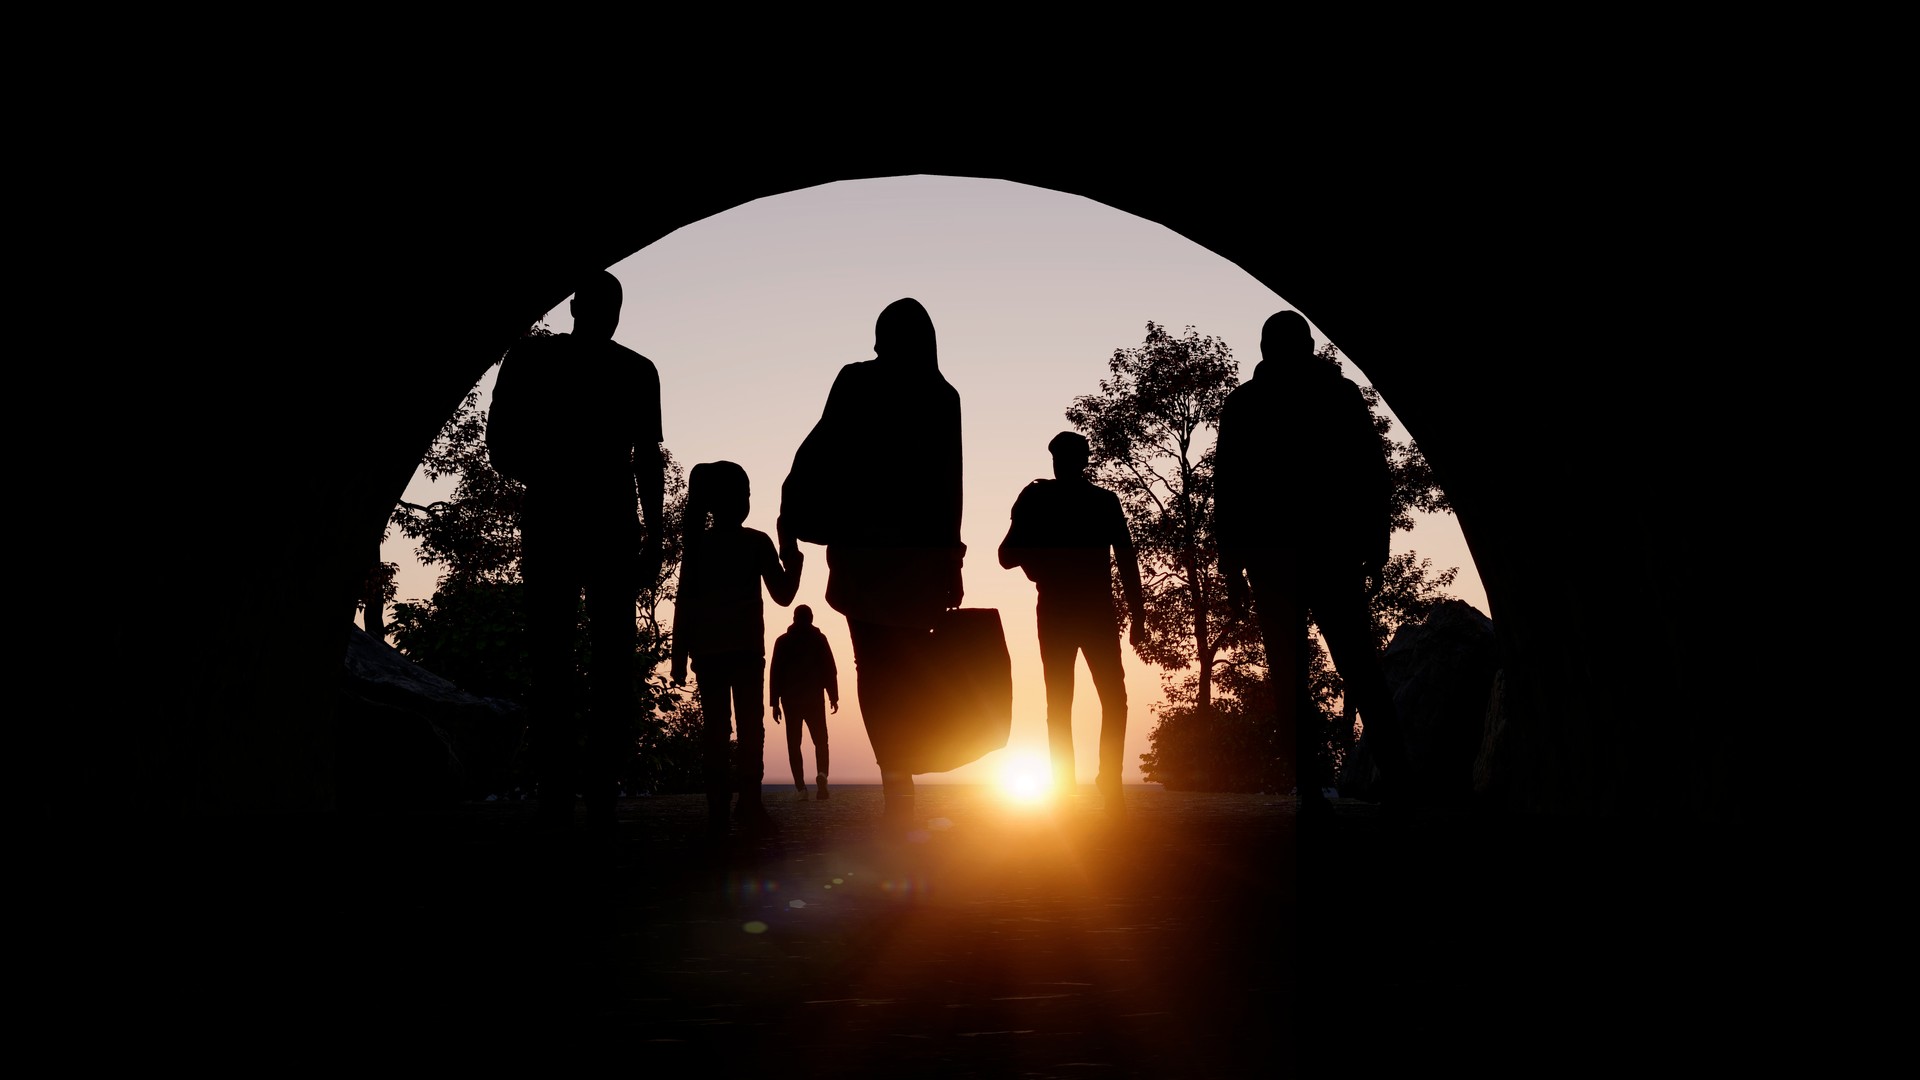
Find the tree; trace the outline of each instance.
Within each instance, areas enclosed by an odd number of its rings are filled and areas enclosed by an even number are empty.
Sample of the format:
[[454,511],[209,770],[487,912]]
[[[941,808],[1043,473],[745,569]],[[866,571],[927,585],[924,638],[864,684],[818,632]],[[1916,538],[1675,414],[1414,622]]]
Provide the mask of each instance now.
[[1238,384],[1238,368],[1226,343],[1188,327],[1180,337],[1149,321],[1141,347],[1114,350],[1098,393],[1075,398],[1066,412],[1066,420],[1090,441],[1093,481],[1116,492],[1126,513],[1141,566],[1148,635],[1141,656],[1168,671],[1196,668],[1191,697],[1200,716],[1212,711],[1215,668],[1223,651],[1250,636],[1250,620],[1235,619],[1229,609],[1212,532],[1213,433],[1226,397]]
[[379,543],[375,545],[366,574],[361,583],[356,600],[356,607],[362,614],[365,631],[377,639],[386,640],[385,617],[386,608],[396,597],[398,564],[380,559],[379,549],[389,537],[390,529],[382,533]]

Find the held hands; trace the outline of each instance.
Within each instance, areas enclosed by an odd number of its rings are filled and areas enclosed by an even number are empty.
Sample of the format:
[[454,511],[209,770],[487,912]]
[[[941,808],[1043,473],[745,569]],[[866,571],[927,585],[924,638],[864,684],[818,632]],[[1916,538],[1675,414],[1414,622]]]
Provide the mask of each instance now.
[[671,670],[671,681],[673,686],[682,687],[686,686],[687,672],[687,663],[685,655],[676,653],[673,658]]
[[946,607],[951,608],[957,608],[961,606],[964,594],[961,565],[956,561],[951,570],[951,577],[947,586]]
[[1134,612],[1130,618],[1129,641],[1138,654],[1147,642],[1148,636],[1142,613]]

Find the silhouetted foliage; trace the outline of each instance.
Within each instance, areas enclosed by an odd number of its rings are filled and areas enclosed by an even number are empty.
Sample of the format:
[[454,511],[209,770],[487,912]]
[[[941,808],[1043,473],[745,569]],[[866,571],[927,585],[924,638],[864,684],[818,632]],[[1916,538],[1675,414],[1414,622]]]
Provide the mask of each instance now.
[[[385,622],[387,608],[396,597],[398,564],[380,559],[376,556],[369,566],[356,596],[356,610],[361,613],[365,631],[377,639],[385,640],[387,633]],[[390,530],[382,533],[381,541],[383,545],[390,536]]]
[[431,444],[420,465],[429,480],[456,479],[451,497],[425,505],[399,502],[390,519],[403,536],[416,542],[417,556],[423,564],[440,568],[439,585],[518,582],[520,546],[518,523],[525,487],[492,468],[485,443],[486,413],[479,406],[480,394],[477,388],[471,391]]
[[[395,603],[387,627],[398,651],[470,692],[526,704],[530,698],[532,665],[520,565],[519,515],[525,487],[493,469],[486,447],[487,418],[477,388],[470,392],[433,441],[420,466],[431,480],[455,479],[450,497],[427,505],[400,502],[390,518],[402,535],[414,541],[420,562],[441,570],[431,599]],[[658,669],[670,656],[670,638],[658,615],[659,603],[672,600],[680,558],[680,520],[685,504],[685,475],[668,453],[661,572],[637,604],[635,743],[639,750],[627,790],[699,791],[699,745],[679,729],[691,722],[697,732],[697,709],[685,709],[694,719],[683,719],[683,696]],[[584,674],[593,669],[584,601],[578,608],[574,645],[575,667]]]
[[[1240,379],[1228,344],[1189,328],[1179,337],[1150,322],[1141,347],[1115,350],[1099,393],[1076,398],[1065,416],[1092,444],[1094,478],[1120,495],[1140,557],[1150,638],[1141,655],[1163,668],[1164,697],[1142,762],[1144,778],[1176,790],[1278,791],[1286,775],[1263,645],[1255,619],[1235,617],[1229,607],[1212,526],[1213,444],[1221,407]],[[1382,647],[1402,624],[1419,622],[1444,598],[1458,568],[1434,572],[1430,561],[1410,551],[1390,558],[1369,607],[1376,638]],[[1362,387],[1395,482],[1392,523],[1395,531],[1411,530],[1415,512],[1452,512],[1416,443],[1393,441],[1377,390]],[[1329,735],[1324,748],[1335,770],[1354,740],[1356,718],[1317,633],[1310,639],[1309,692]],[[1338,348],[1328,343],[1317,355],[1339,365]]]

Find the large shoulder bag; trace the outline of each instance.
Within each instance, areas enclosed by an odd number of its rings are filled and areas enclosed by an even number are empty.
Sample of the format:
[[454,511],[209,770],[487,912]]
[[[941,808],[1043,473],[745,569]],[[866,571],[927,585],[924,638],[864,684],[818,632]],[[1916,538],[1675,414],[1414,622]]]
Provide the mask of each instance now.
[[997,608],[960,608],[941,612],[929,638],[926,678],[929,692],[926,722],[915,731],[907,770],[915,774],[949,772],[1006,746],[1010,736],[1013,701],[1010,657]]

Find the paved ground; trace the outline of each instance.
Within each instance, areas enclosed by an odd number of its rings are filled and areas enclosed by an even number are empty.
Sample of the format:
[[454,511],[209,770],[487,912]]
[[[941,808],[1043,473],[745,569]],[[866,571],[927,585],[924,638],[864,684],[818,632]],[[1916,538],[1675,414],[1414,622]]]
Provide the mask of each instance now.
[[1052,815],[1014,810],[983,789],[923,785],[917,810],[930,827],[915,841],[882,834],[877,788],[841,788],[824,804],[767,789],[781,828],[775,837],[715,847],[700,841],[700,797],[627,800],[612,849],[535,835],[523,806],[478,803],[434,812],[227,823],[154,838],[132,817],[124,835],[63,848],[73,872],[96,881],[25,939],[25,953],[52,961],[23,980],[41,988],[27,1027],[76,1033],[77,1052],[252,1070],[387,1062],[502,1069],[531,1049],[565,1062],[639,1069],[718,1066],[796,1076],[1228,1076],[1367,1071],[1395,1062],[1488,1067],[1500,1055],[1599,1056],[1700,1026],[1696,994],[1761,966],[1714,906],[1733,893],[1746,848],[1655,832],[1426,812],[1396,818],[1354,802],[1301,831],[1290,798],[1133,791],[1127,820],[1109,821],[1091,796]]

